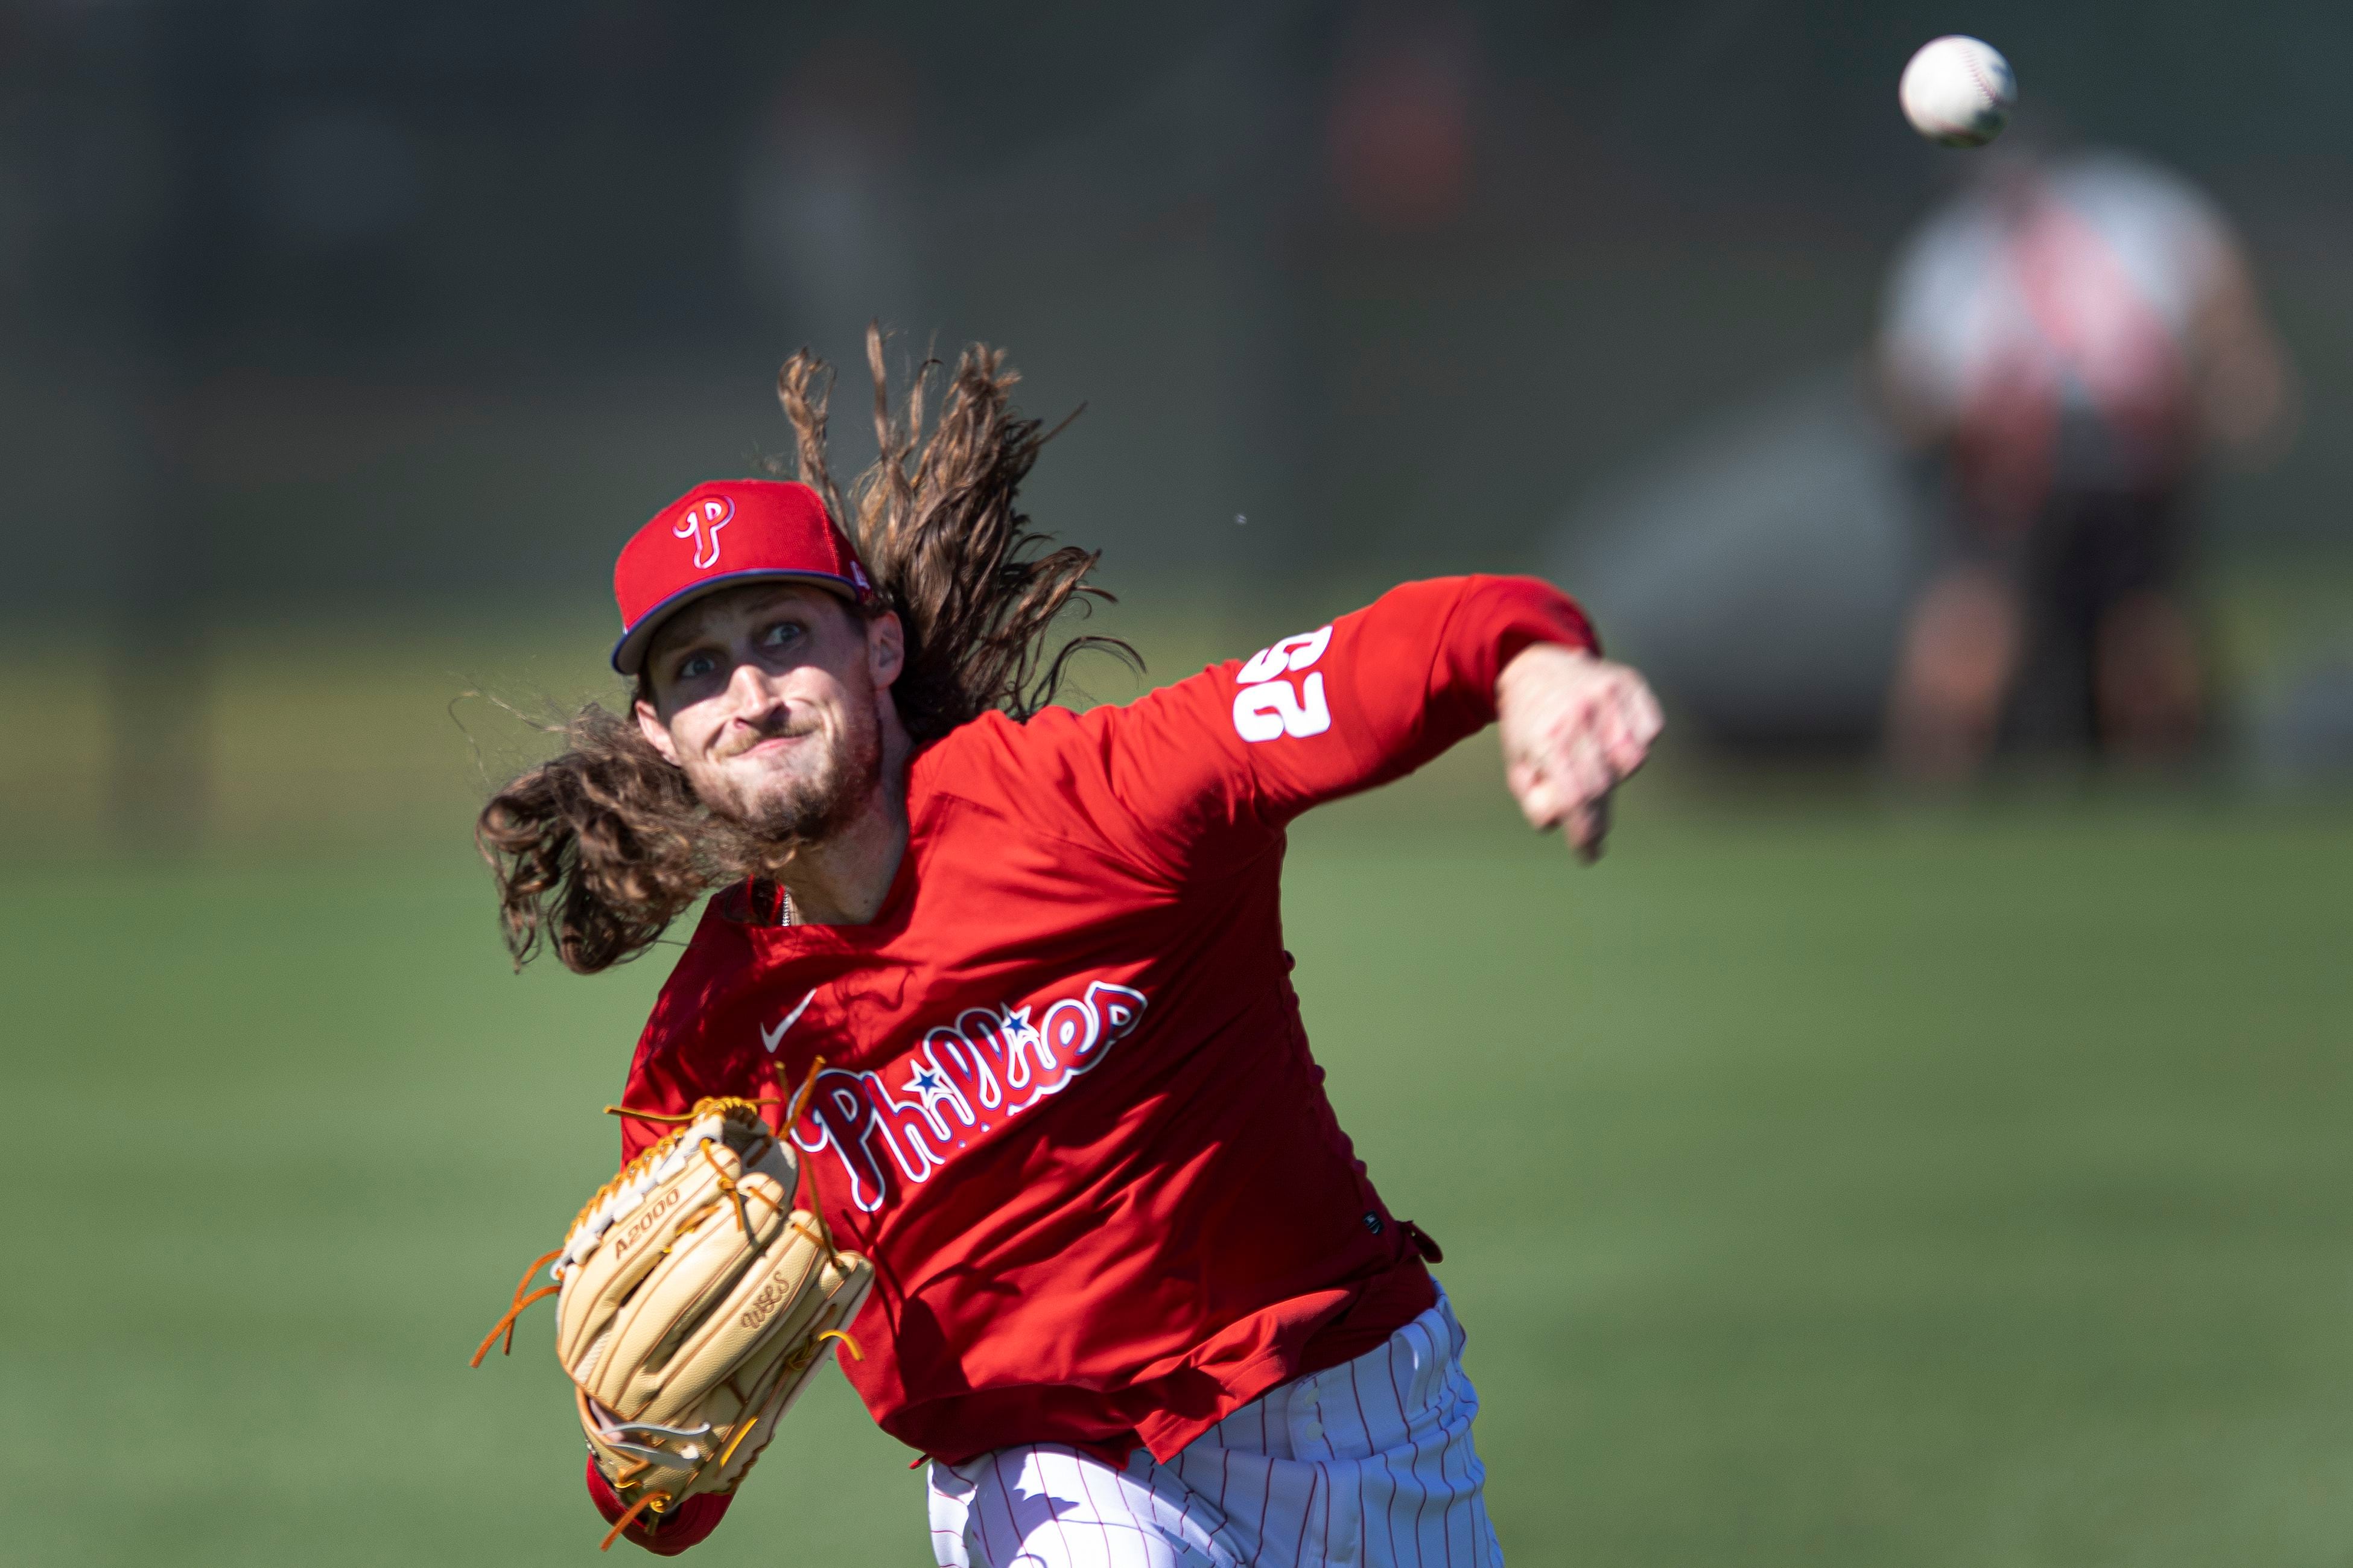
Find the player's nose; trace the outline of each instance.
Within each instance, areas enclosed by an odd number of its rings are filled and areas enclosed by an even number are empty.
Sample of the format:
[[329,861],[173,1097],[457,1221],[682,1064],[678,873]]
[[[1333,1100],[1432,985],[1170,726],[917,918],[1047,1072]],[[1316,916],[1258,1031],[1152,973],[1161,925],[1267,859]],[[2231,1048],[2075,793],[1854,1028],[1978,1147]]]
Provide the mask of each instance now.
[[731,673],[726,692],[733,719],[758,727],[786,705],[779,682],[755,659],[740,659]]

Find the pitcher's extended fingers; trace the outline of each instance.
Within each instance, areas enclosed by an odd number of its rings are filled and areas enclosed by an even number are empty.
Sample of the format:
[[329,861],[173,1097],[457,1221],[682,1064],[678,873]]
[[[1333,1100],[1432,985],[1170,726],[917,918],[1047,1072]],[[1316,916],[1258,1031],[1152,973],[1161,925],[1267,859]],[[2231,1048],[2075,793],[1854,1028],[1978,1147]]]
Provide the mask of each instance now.
[[1611,692],[1597,707],[1594,721],[1594,731],[1600,752],[1614,774],[1621,778],[1639,765],[1641,752],[1622,694]]
[[1638,678],[1630,677],[1611,695],[1606,705],[1606,716],[1602,725],[1605,749],[1615,772],[1621,780],[1640,768],[1662,728],[1662,718],[1654,698]]
[[1592,864],[1602,855],[1610,823],[1613,794],[1605,792],[1570,816],[1567,836],[1573,850],[1584,864]]
[[1550,780],[1542,766],[1532,759],[1522,758],[1512,761],[1507,769],[1507,782],[1513,795],[1531,826],[1541,831],[1547,830],[1558,823],[1563,808]]
[[1513,766],[1511,777],[1525,815],[1539,830],[1559,826],[1568,813],[1606,785],[1606,771],[1599,762],[1586,713],[1571,708],[1557,715],[1531,743]]
[[1589,722],[1570,738],[1563,760],[1564,784],[1573,795],[1573,804],[1581,806],[1605,795],[1619,783],[1619,774],[1612,765],[1596,725]]

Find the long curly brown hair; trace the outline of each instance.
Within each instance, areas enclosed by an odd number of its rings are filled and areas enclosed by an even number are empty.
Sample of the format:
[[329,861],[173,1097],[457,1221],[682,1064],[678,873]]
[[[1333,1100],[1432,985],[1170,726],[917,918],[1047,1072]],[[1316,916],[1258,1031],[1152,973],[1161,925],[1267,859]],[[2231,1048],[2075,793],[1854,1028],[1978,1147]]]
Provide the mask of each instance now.
[[[901,721],[918,747],[993,709],[1024,721],[1056,698],[1073,655],[1095,647],[1143,668],[1135,651],[1121,639],[1080,636],[1048,652],[1056,618],[1113,596],[1087,581],[1101,556],[1033,532],[1016,499],[1050,430],[1015,411],[1009,395],[1018,379],[997,349],[968,347],[949,376],[935,358],[920,364],[894,413],[880,329],[868,330],[879,458],[843,497],[826,463],[830,368],[804,349],[781,368],[776,390],[797,440],[792,466],[851,531],[876,593],[869,613],[896,612],[907,637],[904,668],[890,690]],[[592,704],[558,727],[563,751],[496,793],[479,816],[474,837],[496,879],[503,939],[518,968],[545,944],[574,972],[595,973],[640,954],[704,891],[773,869],[780,846],[762,842],[702,804],[679,771],[648,744],[632,715]]]

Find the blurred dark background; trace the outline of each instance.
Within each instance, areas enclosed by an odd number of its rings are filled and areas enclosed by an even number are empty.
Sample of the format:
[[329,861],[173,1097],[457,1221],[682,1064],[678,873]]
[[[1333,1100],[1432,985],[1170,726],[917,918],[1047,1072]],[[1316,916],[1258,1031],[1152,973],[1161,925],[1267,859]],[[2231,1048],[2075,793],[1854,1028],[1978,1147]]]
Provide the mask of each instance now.
[[[860,333],[871,315],[897,330],[892,362],[980,338],[1012,349],[1037,414],[1088,410],[1043,462],[1030,494],[1041,524],[1106,552],[1105,583],[1145,600],[1338,599],[1410,573],[1537,568],[1573,577],[1625,650],[1707,677],[1759,643],[1779,647],[1769,687],[1697,703],[1702,733],[1855,739],[1875,709],[1905,553],[1894,506],[1846,447],[1827,499],[1806,442],[1839,447],[1892,247],[1971,157],[1928,147],[1901,123],[1892,84],[1921,38],[1962,25],[2008,47],[2030,103],[2071,136],[2142,150],[2204,184],[2241,227],[2306,389],[2304,438],[2268,473],[2220,487],[2212,535],[2252,686],[2315,658],[2313,583],[2337,580],[2353,386],[2353,188],[2331,65],[2353,37],[2344,7],[1987,4],[1962,18],[1926,5],[1019,6],[364,3],[16,4],[0,27],[0,282],[12,302],[0,348],[8,643],[107,669],[111,733],[82,747],[126,816],[203,822],[220,786],[216,721],[239,628],[533,625],[597,613],[616,542],[677,489],[783,447],[768,377],[803,342],[847,367],[835,423],[849,464],[870,452]],[[21,764],[6,773],[12,805],[37,811],[58,773]],[[1732,465],[1712,499],[1686,493],[1711,461]]]

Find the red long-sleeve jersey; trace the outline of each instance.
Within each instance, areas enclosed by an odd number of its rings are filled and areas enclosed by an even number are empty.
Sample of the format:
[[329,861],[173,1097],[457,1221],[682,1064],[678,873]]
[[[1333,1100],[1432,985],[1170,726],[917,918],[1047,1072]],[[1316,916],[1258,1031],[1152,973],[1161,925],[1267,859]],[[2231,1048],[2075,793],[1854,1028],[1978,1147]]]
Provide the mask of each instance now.
[[[1120,1462],[1138,1445],[1163,1459],[1269,1387],[1370,1349],[1433,1300],[1416,1240],[1384,1205],[1334,1117],[1300,1021],[1278,909],[1285,824],[1307,807],[1399,777],[1492,721],[1500,668],[1532,642],[1593,646],[1587,621],[1565,595],[1530,578],[1467,577],[1406,584],[1366,609],[1117,707],[980,718],[919,752],[908,778],[909,844],[880,913],[867,925],[775,927],[745,921],[740,899],[714,899],[656,1004],[628,1078],[628,1108],[675,1113],[704,1095],[786,1098],[822,1056],[812,1101],[789,1131],[839,1242],[873,1258],[878,1284],[851,1329],[865,1356],[839,1360],[882,1428],[949,1463],[1012,1443],[1063,1442]],[[717,1522],[712,1506],[676,1518],[644,1543],[677,1551]],[[625,1120],[625,1160],[664,1129]]]

